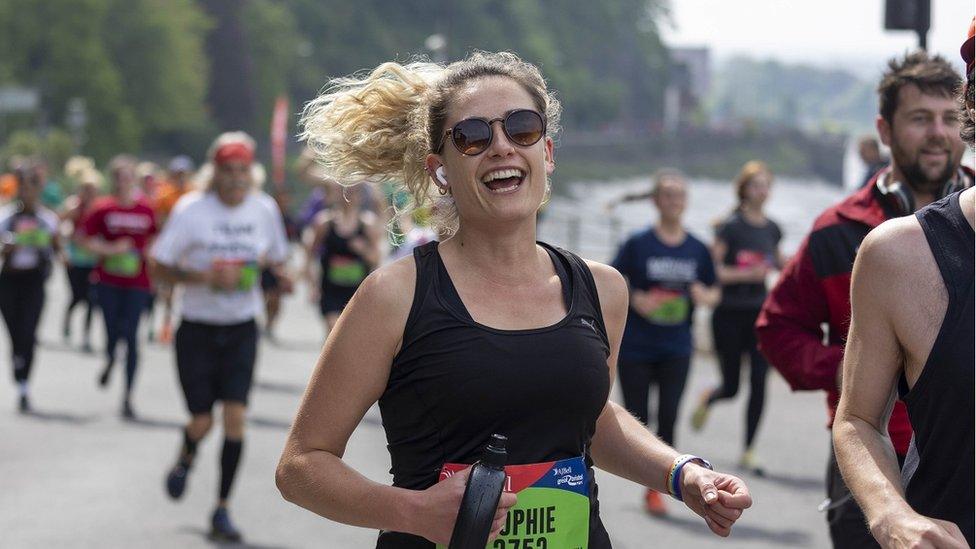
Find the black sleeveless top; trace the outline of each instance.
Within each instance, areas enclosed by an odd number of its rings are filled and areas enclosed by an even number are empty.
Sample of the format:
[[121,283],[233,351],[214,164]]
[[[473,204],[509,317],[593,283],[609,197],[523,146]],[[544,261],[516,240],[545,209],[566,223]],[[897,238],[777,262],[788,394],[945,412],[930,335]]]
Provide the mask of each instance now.
[[[338,256],[366,264],[365,259],[351,248],[350,241],[365,234],[365,226],[361,220],[357,220],[357,225],[351,236],[344,237],[336,232],[335,222],[330,222],[329,229],[325,239],[322,252],[319,257],[323,275],[321,281],[321,287],[326,288],[337,286],[327,277],[333,259]],[[348,288],[350,296],[358,286],[358,282],[350,286],[341,286],[341,288]],[[364,275],[369,273],[364,271]]]
[[[525,330],[498,330],[475,322],[464,306],[440,258],[435,241],[414,249],[418,277],[413,302],[405,327],[402,350],[395,356],[387,386],[379,404],[392,462],[393,486],[422,490],[436,483],[443,463],[474,463],[493,433],[506,435],[509,465],[539,463],[583,456],[589,473],[590,515],[590,549],[611,547],[600,517],[589,447],[598,418],[609,396],[610,380],[607,364],[610,348],[593,277],[583,260],[569,252],[541,243],[550,256],[561,281],[568,314],[552,326]],[[434,544],[419,537],[395,532],[380,532],[377,548],[434,548]]]
[[974,232],[961,211],[958,192],[938,201],[916,213],[940,272],[948,294],[947,310],[935,343],[916,384],[908,392],[904,376],[900,382],[900,392],[906,404],[913,429],[919,464],[906,488],[906,500],[915,511],[925,516],[954,522],[959,526],[970,546],[974,545],[974,416],[974,370],[976,366],[976,340],[974,336]]

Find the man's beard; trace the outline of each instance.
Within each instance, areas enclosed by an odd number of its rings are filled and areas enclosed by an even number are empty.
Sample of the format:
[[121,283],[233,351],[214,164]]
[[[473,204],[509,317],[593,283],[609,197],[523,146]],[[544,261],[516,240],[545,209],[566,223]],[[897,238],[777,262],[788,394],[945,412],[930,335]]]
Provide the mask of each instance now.
[[946,183],[956,175],[956,167],[959,159],[953,157],[952,149],[946,147],[947,156],[945,166],[933,179],[928,175],[922,167],[919,160],[920,152],[916,155],[914,159],[910,159],[908,154],[893,142],[891,148],[893,163],[897,165],[905,179],[904,183],[917,193],[922,194],[929,194],[937,196],[941,193]]

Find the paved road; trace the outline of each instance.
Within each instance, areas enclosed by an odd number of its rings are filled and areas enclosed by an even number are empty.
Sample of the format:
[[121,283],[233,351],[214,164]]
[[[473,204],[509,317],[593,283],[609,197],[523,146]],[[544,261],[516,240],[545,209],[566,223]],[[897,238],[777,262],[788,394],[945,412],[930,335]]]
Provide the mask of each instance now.
[[[51,278],[32,386],[35,414],[25,416],[15,413],[15,390],[10,381],[0,383],[0,547],[208,547],[206,533],[216,493],[219,438],[213,435],[203,443],[183,502],[171,503],[163,492],[163,473],[174,459],[185,414],[170,347],[146,343],[137,382],[135,406],[141,420],[127,423],[118,417],[122,377],[118,367],[107,392],[94,383],[102,362],[98,355],[86,355],[61,340],[58,327],[66,290],[62,271]],[[670,519],[652,519],[641,512],[642,488],[598,470],[602,515],[617,549],[657,547],[734,548],[828,547],[824,518],[815,509],[823,498],[822,479],[828,449],[822,398],[817,394],[792,394],[777,375],[770,376],[767,411],[758,446],[770,474],[764,479],[746,477],[756,502],[726,541],[712,536],[692,512],[673,506]],[[376,532],[333,523],[282,501],[274,485],[274,468],[288,428],[320,347],[321,329],[315,310],[297,295],[285,303],[278,344],[261,344],[242,467],[232,498],[232,510],[251,547],[370,547]],[[686,425],[693,396],[716,381],[718,371],[709,355],[695,360],[677,433],[680,449],[709,457],[719,469],[735,469],[744,429],[744,395],[715,409],[709,424],[700,434],[691,433]],[[388,483],[389,460],[378,412],[374,406],[350,441],[345,459],[368,477]],[[0,365],[9,380],[9,340],[0,335]]]

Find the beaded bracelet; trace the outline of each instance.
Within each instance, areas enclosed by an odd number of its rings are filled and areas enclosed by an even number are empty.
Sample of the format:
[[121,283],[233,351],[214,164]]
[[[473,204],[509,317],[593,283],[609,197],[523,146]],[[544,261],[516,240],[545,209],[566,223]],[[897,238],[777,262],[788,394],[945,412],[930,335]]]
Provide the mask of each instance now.
[[678,501],[683,501],[681,490],[681,471],[686,464],[693,461],[710,470],[714,469],[706,459],[690,454],[683,454],[675,458],[670,469],[667,479],[667,485],[669,494]]

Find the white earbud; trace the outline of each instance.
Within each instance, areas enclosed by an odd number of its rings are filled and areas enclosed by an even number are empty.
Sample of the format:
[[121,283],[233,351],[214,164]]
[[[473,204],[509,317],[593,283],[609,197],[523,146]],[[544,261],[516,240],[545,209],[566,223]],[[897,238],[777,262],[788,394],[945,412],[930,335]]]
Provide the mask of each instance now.
[[435,171],[435,175],[438,180],[443,187],[449,184],[446,179],[444,167],[440,165]]

